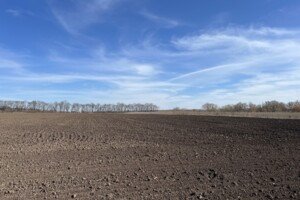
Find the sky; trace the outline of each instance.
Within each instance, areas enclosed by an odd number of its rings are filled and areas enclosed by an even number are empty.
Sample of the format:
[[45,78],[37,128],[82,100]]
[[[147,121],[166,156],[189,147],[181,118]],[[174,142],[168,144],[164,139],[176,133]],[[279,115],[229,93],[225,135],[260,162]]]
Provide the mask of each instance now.
[[168,109],[176,107],[185,108],[201,108],[202,104],[209,102],[221,105],[243,102],[261,103],[272,99],[285,102],[300,100],[300,0],[294,0],[180,0],[25,0],[0,0],[0,100],[39,100],[49,102],[66,100],[72,103],[118,103],[154,103],[162,109]]

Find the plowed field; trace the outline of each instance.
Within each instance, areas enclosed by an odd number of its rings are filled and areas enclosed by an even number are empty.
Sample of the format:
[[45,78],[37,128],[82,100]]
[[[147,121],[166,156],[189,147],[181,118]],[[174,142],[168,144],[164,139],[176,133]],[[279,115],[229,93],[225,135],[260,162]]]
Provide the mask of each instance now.
[[71,114],[43,113],[0,113],[0,199],[223,199],[300,199],[300,120],[289,120],[200,116],[103,114]]

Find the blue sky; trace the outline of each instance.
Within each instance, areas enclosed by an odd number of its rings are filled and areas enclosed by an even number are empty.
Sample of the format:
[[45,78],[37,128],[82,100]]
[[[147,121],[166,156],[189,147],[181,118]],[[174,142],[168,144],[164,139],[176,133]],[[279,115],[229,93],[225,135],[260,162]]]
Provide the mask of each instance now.
[[261,103],[266,100],[293,101],[300,98],[300,2],[296,0],[253,0],[249,1],[233,0],[175,0],[169,1],[147,0],[36,0],[0,0],[0,98],[14,100],[40,100],[49,102],[64,100],[81,103],[152,102],[164,109],[176,107],[189,108],[200,108],[203,103],[210,102],[222,105],[230,103],[245,102]]

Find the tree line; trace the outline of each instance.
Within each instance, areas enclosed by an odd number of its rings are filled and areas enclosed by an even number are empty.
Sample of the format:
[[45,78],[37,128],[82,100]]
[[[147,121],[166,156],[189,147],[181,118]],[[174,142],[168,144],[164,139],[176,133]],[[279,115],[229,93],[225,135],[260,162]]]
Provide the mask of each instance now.
[[29,111],[52,112],[76,112],[80,113],[85,112],[151,112],[156,111],[160,108],[158,106],[151,103],[147,103],[143,104],[139,103],[129,104],[120,103],[114,104],[98,104],[90,103],[88,104],[70,103],[68,101],[64,101],[49,103],[41,101],[10,101],[0,100],[0,111]]
[[240,102],[236,104],[230,104],[219,107],[217,104],[211,103],[206,103],[202,105],[202,110],[213,112],[215,111],[234,112],[300,112],[300,101],[297,100],[297,101],[285,103],[273,100],[274,101],[267,101],[261,104],[248,103],[244,103]]

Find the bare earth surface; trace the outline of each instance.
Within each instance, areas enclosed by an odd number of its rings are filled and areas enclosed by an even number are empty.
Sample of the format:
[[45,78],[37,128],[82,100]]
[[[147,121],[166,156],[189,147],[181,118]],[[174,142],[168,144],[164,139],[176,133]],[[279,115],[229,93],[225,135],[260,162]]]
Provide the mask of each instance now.
[[0,113],[0,199],[223,199],[300,199],[300,120],[290,120],[243,118],[192,116],[160,115],[91,114],[8,113]]

